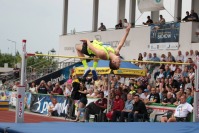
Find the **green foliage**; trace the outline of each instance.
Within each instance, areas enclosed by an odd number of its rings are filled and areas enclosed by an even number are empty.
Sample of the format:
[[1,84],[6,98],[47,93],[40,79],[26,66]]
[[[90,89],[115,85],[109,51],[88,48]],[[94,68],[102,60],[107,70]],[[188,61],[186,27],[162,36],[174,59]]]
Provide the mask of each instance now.
[[14,67],[15,58],[16,57],[11,54],[3,53],[0,52],[0,67],[4,67],[4,63],[8,63],[9,68],[10,67]]

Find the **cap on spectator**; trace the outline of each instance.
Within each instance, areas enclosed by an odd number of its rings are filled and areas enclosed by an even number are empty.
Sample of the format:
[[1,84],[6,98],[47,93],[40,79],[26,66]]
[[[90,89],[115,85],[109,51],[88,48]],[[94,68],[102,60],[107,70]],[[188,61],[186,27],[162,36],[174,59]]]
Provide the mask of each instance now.
[[137,93],[135,92],[137,91],[131,91],[128,93],[133,94]]
[[144,89],[144,92],[149,92],[149,90],[148,89]]

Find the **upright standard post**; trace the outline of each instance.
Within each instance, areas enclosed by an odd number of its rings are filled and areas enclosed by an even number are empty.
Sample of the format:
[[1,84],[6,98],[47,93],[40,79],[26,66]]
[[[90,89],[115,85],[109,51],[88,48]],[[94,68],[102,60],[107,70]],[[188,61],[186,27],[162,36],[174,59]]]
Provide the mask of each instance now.
[[197,67],[195,73],[195,86],[194,99],[194,103],[193,118],[194,123],[195,122],[199,122],[199,56],[197,56]]
[[108,93],[107,106],[107,114],[109,112],[110,108],[110,99],[111,85],[110,78],[110,74],[108,74]]
[[17,87],[17,91],[16,104],[16,109],[15,122],[18,123],[23,123],[24,121],[24,105],[25,89],[25,64],[26,48],[26,40],[22,40],[23,45],[22,56],[21,54],[22,59],[21,66],[21,79],[20,86]]

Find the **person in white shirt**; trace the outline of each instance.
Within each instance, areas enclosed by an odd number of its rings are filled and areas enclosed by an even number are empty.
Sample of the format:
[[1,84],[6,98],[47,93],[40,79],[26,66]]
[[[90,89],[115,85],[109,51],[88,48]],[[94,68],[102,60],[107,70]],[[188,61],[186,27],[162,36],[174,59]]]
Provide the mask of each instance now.
[[192,105],[186,102],[186,96],[182,95],[180,98],[180,103],[176,108],[174,113],[172,117],[167,120],[167,117],[163,117],[161,118],[161,122],[176,122],[181,121],[185,122],[186,121],[186,117],[187,117],[189,113],[192,113],[193,109]]
[[129,24],[127,21],[127,19],[124,19],[123,28],[127,28]]
[[143,61],[147,61],[148,60],[147,53],[145,51],[143,54]]
[[177,60],[175,61],[180,61],[184,62],[184,57],[181,52],[182,51],[178,51],[178,54],[175,59]]
[[61,112],[60,113],[60,108],[59,104],[55,98],[52,98],[52,96],[50,96],[51,102],[49,103],[48,112],[48,116],[59,116]]

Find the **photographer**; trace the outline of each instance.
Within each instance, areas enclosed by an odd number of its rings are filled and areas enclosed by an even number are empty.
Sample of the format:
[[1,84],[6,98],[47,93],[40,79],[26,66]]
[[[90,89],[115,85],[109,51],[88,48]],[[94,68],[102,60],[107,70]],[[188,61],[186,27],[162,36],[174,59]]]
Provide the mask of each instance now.
[[42,80],[37,88],[37,93],[43,94],[47,94],[49,88],[44,80]]

